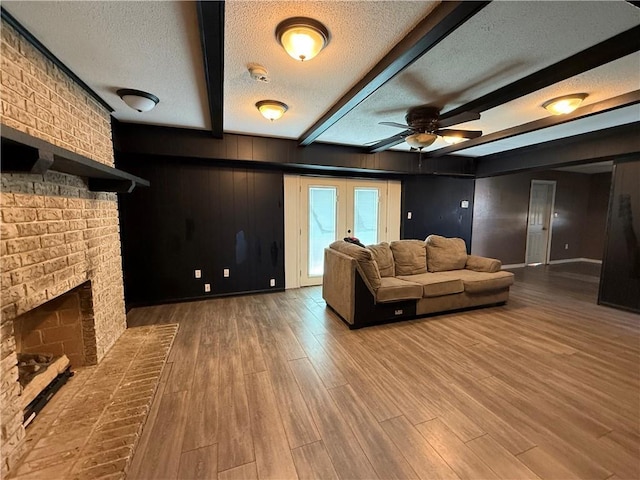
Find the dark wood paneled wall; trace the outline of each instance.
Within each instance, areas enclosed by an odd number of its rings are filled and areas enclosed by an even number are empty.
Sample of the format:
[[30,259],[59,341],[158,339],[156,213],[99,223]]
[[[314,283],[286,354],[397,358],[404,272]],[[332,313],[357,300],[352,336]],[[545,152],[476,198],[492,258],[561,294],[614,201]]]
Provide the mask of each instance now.
[[617,163],[614,170],[613,183],[608,219],[606,245],[600,284],[599,303],[640,312],[640,159],[632,162]]
[[611,172],[590,175],[588,210],[588,220],[583,224],[582,243],[582,254],[583,258],[603,260],[606,231],[608,206],[611,187],[612,177]]
[[316,172],[321,171],[328,174],[351,173],[370,175],[429,174],[474,176],[474,159],[462,156],[448,156],[418,161],[419,157],[417,152],[386,151],[375,154],[366,153],[362,148],[339,145],[316,143],[300,148],[295,140],[251,136],[225,133],[222,139],[213,138],[209,132],[197,130],[113,122],[115,150],[125,153],[200,158],[209,160],[213,163],[228,162],[242,162],[249,166],[269,166],[282,170]]
[[[467,248],[470,249],[474,198],[474,179],[433,176],[429,177],[411,177],[404,179],[402,187],[402,205],[401,238],[408,238],[423,239],[432,233],[448,237],[456,237],[463,238],[467,244]],[[465,200],[469,202],[468,208],[461,208],[461,202]],[[412,219],[407,218],[408,212],[412,213]]]
[[[128,306],[225,294],[274,289],[270,285],[270,279],[276,279],[276,289],[284,289],[284,244],[283,177],[281,172],[231,167],[216,167],[197,160],[134,156],[118,154],[117,164],[152,181],[149,189],[136,189],[132,194],[119,196],[125,279],[125,293]],[[202,270],[202,279],[196,279],[193,272],[197,269]],[[211,293],[204,292],[204,283],[211,283]],[[222,271],[227,267],[231,275],[225,279]]]
[[[530,172],[480,179],[476,179],[472,253],[500,259],[505,264],[517,264],[524,263],[525,257],[530,184],[532,179],[556,181],[556,194],[554,211],[558,215],[553,220],[551,251],[551,260],[557,260],[586,257],[600,259],[602,255],[588,256],[586,252],[603,251],[603,233],[593,236],[589,242],[588,251],[583,243],[585,232],[592,232],[601,220],[601,209],[606,208],[607,196],[600,194],[591,199],[591,175],[568,172],[548,170],[539,172]],[[591,223],[591,207],[595,210],[595,222]]]

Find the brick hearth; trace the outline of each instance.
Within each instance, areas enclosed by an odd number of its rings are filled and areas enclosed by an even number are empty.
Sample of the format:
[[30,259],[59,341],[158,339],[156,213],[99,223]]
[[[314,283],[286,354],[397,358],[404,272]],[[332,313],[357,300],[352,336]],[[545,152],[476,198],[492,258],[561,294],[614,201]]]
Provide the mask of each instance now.
[[138,327],[127,330],[98,366],[81,368],[77,373],[41,412],[33,426],[29,428],[25,442],[29,452],[12,473],[13,480],[28,480],[52,478],[96,479],[106,477],[110,479],[123,478],[144,424],[170,348],[178,328],[175,323],[161,326]]

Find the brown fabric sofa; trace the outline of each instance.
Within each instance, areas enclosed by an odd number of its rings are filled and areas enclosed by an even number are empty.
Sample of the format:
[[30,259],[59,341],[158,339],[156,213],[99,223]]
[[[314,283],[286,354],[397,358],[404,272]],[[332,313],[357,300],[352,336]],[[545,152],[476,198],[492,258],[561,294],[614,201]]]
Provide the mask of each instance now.
[[433,313],[487,305],[503,304],[507,301],[510,287],[513,283],[513,274],[502,270],[499,260],[467,254],[465,242],[461,239],[431,235],[425,240],[403,240],[362,247],[343,241],[335,242],[325,249],[324,260],[323,297],[327,304],[343,318],[351,329],[392,320],[413,318]]

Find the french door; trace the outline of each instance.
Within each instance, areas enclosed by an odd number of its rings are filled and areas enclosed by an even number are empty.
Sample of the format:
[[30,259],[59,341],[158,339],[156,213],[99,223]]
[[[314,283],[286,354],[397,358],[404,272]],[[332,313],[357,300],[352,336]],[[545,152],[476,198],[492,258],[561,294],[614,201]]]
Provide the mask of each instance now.
[[349,236],[357,237],[364,245],[387,241],[387,205],[387,181],[301,177],[300,182],[300,286],[321,285],[324,265],[324,248],[334,241]]

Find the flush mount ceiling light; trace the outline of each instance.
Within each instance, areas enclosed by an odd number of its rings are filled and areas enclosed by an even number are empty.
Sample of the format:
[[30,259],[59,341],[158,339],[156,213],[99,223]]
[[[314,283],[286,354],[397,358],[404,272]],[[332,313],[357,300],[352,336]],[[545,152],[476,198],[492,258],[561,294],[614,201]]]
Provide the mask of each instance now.
[[120,89],[116,92],[127,105],[138,112],[146,112],[151,110],[159,103],[159,99],[154,95],[143,91],[132,89]]
[[304,61],[312,59],[328,44],[329,38],[329,33],[326,27],[321,23],[313,19],[305,17],[295,17],[284,20],[276,26],[276,38],[288,54],[293,58],[297,60]]
[[410,147],[420,149],[427,147],[434,143],[437,138],[437,134],[424,132],[422,133],[415,133],[405,138],[406,143],[410,145]]
[[281,102],[273,100],[264,100],[256,103],[256,107],[265,118],[272,121],[281,118],[288,109],[287,105]]
[[589,94],[584,93],[580,93],[578,94],[573,94],[559,97],[549,100],[542,104],[543,109],[544,108],[554,115],[567,114],[573,112]]

